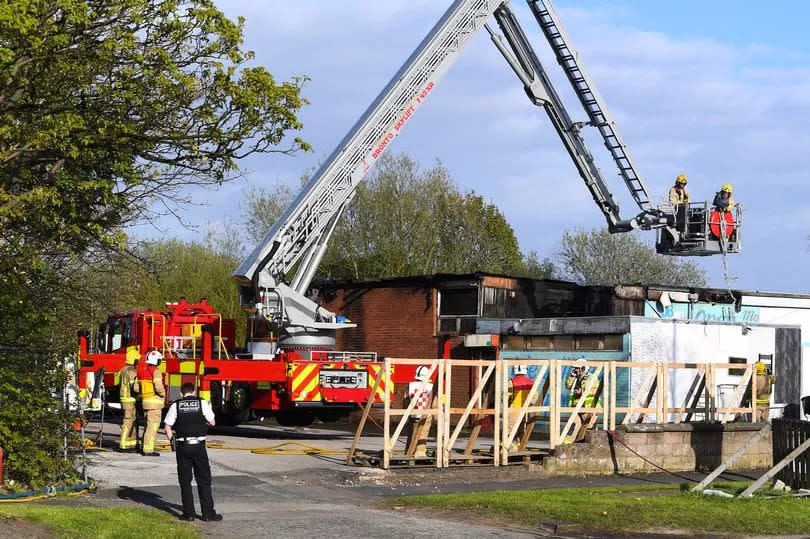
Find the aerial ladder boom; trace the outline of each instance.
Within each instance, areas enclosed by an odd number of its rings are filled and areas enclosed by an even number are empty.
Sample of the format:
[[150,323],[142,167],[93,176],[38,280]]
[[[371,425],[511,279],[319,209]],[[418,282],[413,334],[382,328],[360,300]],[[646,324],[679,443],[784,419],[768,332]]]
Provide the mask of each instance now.
[[[335,321],[335,316],[309,300],[305,295],[339,216],[352,197],[358,184],[432,91],[437,83],[503,0],[456,0],[449,8],[337,147],[304,187],[295,200],[235,272],[233,277],[240,283],[240,295],[243,306],[252,307],[259,315],[282,326],[285,334],[279,336],[282,343],[301,345],[327,344],[319,338],[331,331],[346,326]],[[296,271],[289,286],[282,280],[294,267]]]
[[[673,215],[651,205],[647,190],[603,101],[584,68],[549,0],[526,0],[589,118],[587,124],[572,120],[507,2],[502,0],[455,0],[333,152],[307,183],[291,205],[233,274],[240,285],[240,298],[243,306],[279,329],[278,344],[292,347],[329,345],[334,342],[334,330],[351,325],[339,321],[336,316],[307,298],[306,294],[342,212],[350,201],[359,183],[404,127],[480,29],[486,27],[494,43],[522,82],[532,103],[543,107],[595,201],[603,213],[612,232],[623,232],[635,229],[664,229],[677,243],[680,232],[672,227]],[[632,219],[624,219],[580,132],[586,124],[598,130],[640,212]],[[503,33],[503,38],[485,23],[493,15]],[[294,271],[289,284],[285,281]]]

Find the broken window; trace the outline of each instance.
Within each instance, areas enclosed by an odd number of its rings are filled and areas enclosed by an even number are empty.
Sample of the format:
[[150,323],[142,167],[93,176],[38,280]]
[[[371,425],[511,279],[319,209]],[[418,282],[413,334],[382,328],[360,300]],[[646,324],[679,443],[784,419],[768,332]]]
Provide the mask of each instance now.
[[442,289],[439,291],[440,297],[440,303],[439,316],[476,316],[478,313],[478,289],[474,287],[469,288],[449,289]]

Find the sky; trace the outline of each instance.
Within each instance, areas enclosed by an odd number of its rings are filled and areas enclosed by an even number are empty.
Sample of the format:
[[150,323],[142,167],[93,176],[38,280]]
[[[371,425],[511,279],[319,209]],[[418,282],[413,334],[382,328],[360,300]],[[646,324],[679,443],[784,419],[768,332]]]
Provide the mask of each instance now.
[[[810,38],[806,32],[810,2],[784,0],[766,4],[745,0],[597,0],[587,1],[558,0],[554,3],[574,44],[601,93],[654,200],[663,199],[677,174],[686,173],[693,200],[710,199],[723,183],[733,183],[735,199],[744,205],[743,252],[729,257],[730,286],[748,290],[810,292],[805,276],[810,272],[810,172],[808,119],[810,115]],[[218,4],[230,17],[245,16],[245,44],[279,81],[301,74],[310,78],[303,92],[311,104],[301,111],[302,137],[315,148],[310,154],[254,156],[242,163],[247,175],[215,192],[194,193],[202,206],[189,211],[184,219],[201,227],[226,216],[239,221],[245,189],[282,182],[297,186],[299,175],[327,157],[450,4],[450,0],[219,0]],[[473,190],[498,206],[515,229],[522,251],[536,250],[543,256],[552,256],[564,228],[599,228],[605,223],[543,111],[529,103],[516,77],[482,31],[441,81],[388,151],[409,153],[427,168],[439,158],[462,190]],[[510,2],[575,120],[586,118],[523,0]],[[586,137],[625,214],[633,216],[633,205],[596,137]],[[697,260],[707,270],[711,286],[726,286],[719,256]],[[188,239],[196,233],[172,227],[172,232]],[[640,233],[652,243],[655,232]]]

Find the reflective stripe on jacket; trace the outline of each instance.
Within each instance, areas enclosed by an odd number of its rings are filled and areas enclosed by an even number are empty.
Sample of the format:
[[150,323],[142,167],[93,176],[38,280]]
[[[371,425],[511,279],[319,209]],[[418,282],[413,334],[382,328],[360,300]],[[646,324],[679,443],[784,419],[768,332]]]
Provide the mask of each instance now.
[[140,389],[140,394],[142,398],[142,405],[145,410],[163,408],[165,401],[165,392],[162,379],[162,373],[154,366],[146,364],[140,365],[139,363],[137,372]]
[[121,403],[134,403],[136,399],[133,396],[139,389],[137,370],[134,365],[127,365],[119,371],[119,394]]

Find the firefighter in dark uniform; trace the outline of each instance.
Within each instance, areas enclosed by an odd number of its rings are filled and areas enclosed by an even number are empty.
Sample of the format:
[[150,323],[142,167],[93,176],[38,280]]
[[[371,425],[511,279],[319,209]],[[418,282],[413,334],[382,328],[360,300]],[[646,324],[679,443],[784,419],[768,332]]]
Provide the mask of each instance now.
[[191,484],[192,472],[197,484],[203,521],[220,521],[223,517],[215,512],[211,488],[211,474],[205,442],[208,426],[215,426],[215,417],[209,402],[195,396],[196,388],[193,383],[186,383],[181,386],[182,398],[172,403],[164,421],[164,427],[167,437],[175,443],[178,476],[181,490],[183,513],[179,518],[186,521],[194,520],[194,502]]

